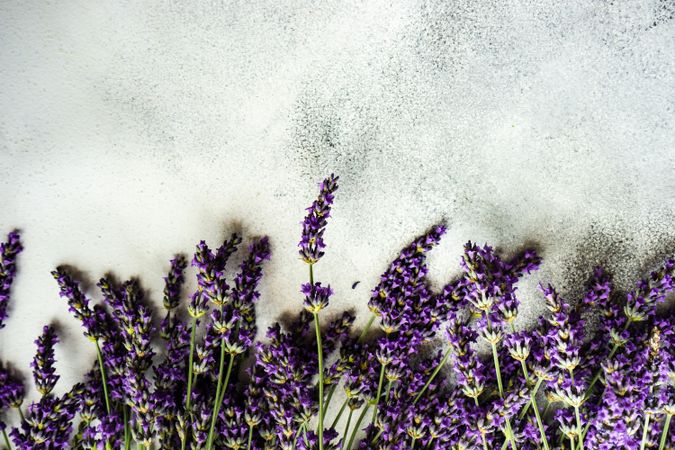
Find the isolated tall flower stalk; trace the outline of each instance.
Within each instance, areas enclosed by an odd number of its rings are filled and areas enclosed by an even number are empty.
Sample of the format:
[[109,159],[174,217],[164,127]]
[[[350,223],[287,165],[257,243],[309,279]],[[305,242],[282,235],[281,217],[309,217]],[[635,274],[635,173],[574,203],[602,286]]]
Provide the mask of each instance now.
[[298,245],[300,255],[309,268],[309,284],[302,285],[302,291],[305,295],[304,307],[313,315],[314,321],[317,347],[318,367],[319,404],[317,431],[319,450],[323,450],[324,444],[324,428],[323,424],[324,416],[324,384],[323,349],[322,345],[319,312],[328,305],[328,300],[333,291],[328,287],[322,287],[320,283],[314,283],[314,266],[324,254],[325,243],[323,237],[334,198],[334,194],[338,187],[338,177],[332,174],[320,184],[320,191],[318,197],[308,209],[308,213],[304,219],[301,239]]

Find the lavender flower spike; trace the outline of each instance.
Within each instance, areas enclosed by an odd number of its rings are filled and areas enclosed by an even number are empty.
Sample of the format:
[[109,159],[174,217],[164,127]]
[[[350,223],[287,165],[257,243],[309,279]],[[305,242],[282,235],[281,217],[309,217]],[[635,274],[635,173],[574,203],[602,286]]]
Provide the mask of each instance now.
[[55,373],[54,345],[58,342],[58,338],[53,327],[47,325],[43,327],[43,332],[34,343],[37,345],[37,352],[31,364],[34,380],[38,391],[44,396],[50,394],[59,378]]
[[300,249],[299,253],[304,261],[309,264],[315,264],[324,254],[323,250],[325,247],[323,236],[334,198],[334,193],[338,187],[337,181],[340,178],[332,174],[321,183],[319,196],[307,210],[308,213],[303,222],[303,229],[301,239],[298,245]]
[[318,313],[327,306],[329,302],[329,297],[334,293],[330,287],[331,286],[322,287],[320,281],[313,284],[314,285],[307,283],[302,285],[301,292],[305,295],[304,306],[306,310],[313,314]]
[[0,329],[4,327],[3,321],[7,318],[7,309],[10,292],[10,288],[16,273],[16,257],[23,249],[20,241],[20,237],[18,231],[13,231],[8,234],[6,243],[0,244]]
[[181,287],[184,281],[184,271],[187,266],[187,262],[184,256],[180,255],[171,260],[171,268],[166,277],[164,277],[165,282],[163,303],[166,310],[170,311],[178,307],[180,302],[180,293]]

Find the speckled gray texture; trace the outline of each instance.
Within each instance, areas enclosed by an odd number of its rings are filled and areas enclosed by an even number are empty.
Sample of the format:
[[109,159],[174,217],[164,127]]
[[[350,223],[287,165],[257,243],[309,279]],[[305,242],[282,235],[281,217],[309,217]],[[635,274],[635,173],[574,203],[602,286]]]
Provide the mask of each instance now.
[[8,325],[0,334],[0,355],[26,373],[33,350],[32,342],[44,322],[57,321],[64,339],[57,351],[62,391],[93,361],[93,352],[60,300],[48,271],[61,262],[80,268],[89,286],[108,270],[121,277],[138,276],[155,301],[161,297],[162,277],[174,252],[189,252],[201,237],[215,244],[234,228],[249,237],[269,233],[275,251],[262,286],[261,328],[302,303],[297,289],[307,272],[295,253],[303,211],[315,195],[317,182],[332,170],[341,176],[342,184],[326,238],[330,247],[317,269],[318,278],[333,285],[337,294],[328,312],[365,308],[369,289],[400,247],[432,224],[445,219],[450,233],[431,258],[433,280],[438,286],[456,276],[462,245],[467,239],[490,242],[510,255],[526,244],[537,246],[546,260],[541,271],[520,285],[525,307],[519,325],[528,324],[543,307],[534,287],[539,279],[552,282],[574,301],[594,264],[605,263],[622,289],[675,251],[675,24],[672,1],[451,1],[427,0],[416,2],[220,2],[216,1],[112,2],[1,2],[0,7],[0,230],[22,229],[25,242]]

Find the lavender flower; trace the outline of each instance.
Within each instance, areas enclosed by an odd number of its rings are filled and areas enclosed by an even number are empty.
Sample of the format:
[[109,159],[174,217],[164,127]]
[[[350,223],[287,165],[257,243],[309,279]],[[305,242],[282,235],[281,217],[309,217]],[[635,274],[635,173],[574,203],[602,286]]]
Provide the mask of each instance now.
[[338,187],[337,181],[340,178],[332,174],[320,184],[320,192],[318,197],[309,208],[307,208],[308,213],[303,223],[302,237],[298,245],[300,249],[299,253],[304,261],[309,264],[316,264],[324,254],[323,250],[326,246],[323,240],[323,236],[334,198],[334,194]]
[[51,273],[56,280],[60,289],[59,295],[67,300],[69,306],[69,310],[81,323],[84,329],[84,335],[94,342],[102,336],[103,331],[97,322],[96,317],[90,305],[90,301],[81,290],[78,283],[69,275],[63,267],[59,267]]
[[0,364],[0,410],[9,407],[19,408],[23,401],[25,390],[22,382],[16,378],[13,377],[8,370],[4,368]]
[[7,310],[10,293],[10,289],[16,274],[16,260],[17,256],[23,249],[20,239],[20,235],[17,231],[13,231],[8,234],[6,242],[0,244],[0,329],[4,327],[4,321],[7,317]]
[[37,346],[37,352],[31,365],[33,368],[33,375],[37,389],[41,395],[48,395],[53,389],[59,377],[55,373],[54,362],[54,345],[59,341],[52,326],[44,326],[42,334],[35,342]]
[[307,311],[313,314],[318,313],[327,306],[329,302],[329,297],[334,293],[330,287],[331,286],[322,287],[320,281],[313,284],[314,285],[307,283],[302,285],[301,292],[305,295],[304,306]]
[[164,278],[165,282],[163,302],[164,307],[168,312],[178,307],[180,303],[181,288],[184,282],[184,271],[187,266],[187,260],[181,255],[177,256],[171,260],[171,267],[168,275]]
[[58,398],[49,395],[42,397],[40,401],[29,406],[27,418],[22,423],[20,429],[14,428],[10,434],[15,444],[23,450],[52,450],[69,448],[69,440],[72,429],[72,420],[75,414],[77,404],[67,395]]

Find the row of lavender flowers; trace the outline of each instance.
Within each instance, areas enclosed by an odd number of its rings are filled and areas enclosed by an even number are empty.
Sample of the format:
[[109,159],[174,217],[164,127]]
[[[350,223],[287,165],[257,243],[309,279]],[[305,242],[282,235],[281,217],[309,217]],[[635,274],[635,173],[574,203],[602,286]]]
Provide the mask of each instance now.
[[[314,279],[314,268],[326,249],[323,237],[337,185],[337,176],[325,179],[303,223],[300,253],[307,266],[309,282],[301,287],[305,310],[286,328],[276,324],[268,330],[265,342],[256,342],[256,306],[263,265],[271,255],[267,237],[253,242],[233,281],[226,280],[226,264],[242,241],[235,234],[214,251],[200,241],[193,258],[198,287],[187,303],[188,321],[181,319],[182,289],[187,262],[181,255],[172,260],[164,291],[165,316],[158,330],[153,329],[151,310],[136,279],[119,284],[105,277],[98,282],[103,301],[95,305],[62,267],[52,272],[63,296],[99,356],[83,380],[61,397],[51,393],[59,378],[54,369],[54,347],[59,341],[53,328],[45,325],[32,366],[34,381],[41,398],[23,410],[24,384],[0,365],[0,418],[15,409],[21,424],[10,431],[0,419],[4,444],[10,449],[131,449],[217,449],[505,449],[673,449],[675,439],[668,429],[675,410],[675,318],[657,316],[656,307],[673,288],[673,259],[641,281],[622,299],[607,274],[596,267],[583,300],[573,307],[550,286],[540,286],[548,311],[532,329],[517,331],[514,326],[519,306],[515,285],[523,275],[539,268],[540,258],[529,249],[511,260],[504,260],[490,247],[467,243],[461,263],[463,276],[434,293],[428,284],[426,256],[446,232],[444,226],[436,226],[404,248],[382,276],[368,303],[372,316],[365,329],[355,334],[351,312],[322,323],[322,312],[328,305],[333,290]],[[6,316],[10,288],[16,273],[16,258],[23,248],[15,231],[0,248],[0,329]],[[445,338],[444,350],[432,352],[433,340]],[[491,353],[486,359],[476,351],[482,340]],[[152,342],[157,331],[164,345],[160,352]],[[584,324],[589,318],[599,323],[591,333]],[[343,401],[329,410],[331,400]]]

